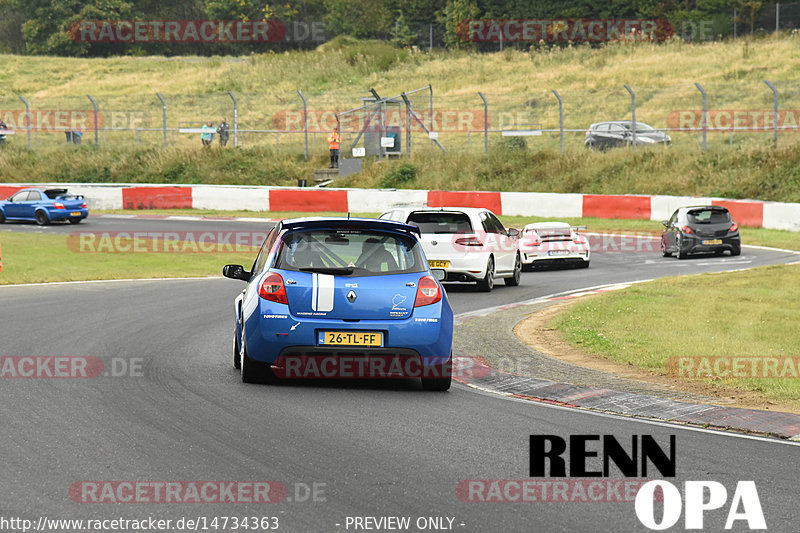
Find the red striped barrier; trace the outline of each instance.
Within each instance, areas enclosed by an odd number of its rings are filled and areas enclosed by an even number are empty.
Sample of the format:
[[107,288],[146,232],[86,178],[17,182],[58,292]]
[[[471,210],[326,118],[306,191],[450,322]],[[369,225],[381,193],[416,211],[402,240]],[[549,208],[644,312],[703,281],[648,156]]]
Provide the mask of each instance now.
[[738,224],[743,226],[760,227],[763,225],[763,218],[764,204],[761,202],[753,202],[729,200],[713,200],[711,204],[725,207],[729,210],[734,221]]
[[630,219],[650,219],[651,209],[650,196],[606,195],[583,195],[583,217]]
[[428,192],[427,206],[432,207],[444,207],[448,206],[471,207],[488,209],[498,215],[502,215],[502,205],[501,194],[497,192],[457,191],[441,191],[436,190]]
[[314,212],[329,211],[346,213],[350,210],[346,190],[303,190],[275,189],[269,191],[269,211],[295,211]]
[[122,189],[122,203],[124,209],[167,209],[192,208],[192,191],[191,187],[185,187],[174,186],[170,187],[131,187]]

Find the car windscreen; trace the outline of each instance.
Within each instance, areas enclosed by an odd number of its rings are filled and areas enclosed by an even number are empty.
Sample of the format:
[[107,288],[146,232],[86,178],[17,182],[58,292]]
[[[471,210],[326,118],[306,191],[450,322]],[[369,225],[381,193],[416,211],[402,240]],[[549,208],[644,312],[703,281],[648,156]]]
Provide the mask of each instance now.
[[273,267],[281,269],[343,275],[361,276],[424,272],[427,268],[418,241],[410,235],[369,229],[312,229],[291,231],[282,238],[275,262]]
[[463,213],[431,212],[412,212],[408,218],[407,223],[414,224],[418,226],[422,234],[447,234],[470,233],[473,231],[469,217]]
[[727,210],[719,209],[699,209],[690,211],[687,214],[687,218],[690,223],[705,224],[714,224],[729,223],[731,220],[730,214]]

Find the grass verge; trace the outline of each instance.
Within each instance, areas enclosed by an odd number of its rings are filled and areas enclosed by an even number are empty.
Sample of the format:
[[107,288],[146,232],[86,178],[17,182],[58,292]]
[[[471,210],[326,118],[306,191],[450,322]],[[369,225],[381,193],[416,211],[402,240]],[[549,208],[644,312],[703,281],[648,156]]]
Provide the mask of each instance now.
[[182,253],[151,252],[141,253],[81,253],[69,248],[65,235],[44,235],[3,231],[0,235],[2,250],[3,270],[0,274],[0,285],[62,281],[139,278],[221,276],[222,266],[228,263],[251,264],[256,253],[255,249],[246,249],[242,251]]
[[[707,274],[663,279],[578,302],[552,320],[549,326],[558,328],[567,342],[598,356],[660,374],[676,375],[690,386],[693,381],[712,385],[729,394],[744,391],[760,393],[767,402],[797,411],[800,407],[800,379],[797,375],[800,358],[800,330],[793,326],[800,320],[800,265],[783,265],[758,268],[744,272]],[[720,358],[742,357],[749,358],[734,376],[724,376],[725,362],[714,368],[714,359],[705,360],[711,367],[701,366],[702,360],[695,360],[691,369],[687,358],[697,357]],[[778,361],[776,374],[768,371],[769,360]],[[786,367],[785,357],[794,357],[794,366]]]

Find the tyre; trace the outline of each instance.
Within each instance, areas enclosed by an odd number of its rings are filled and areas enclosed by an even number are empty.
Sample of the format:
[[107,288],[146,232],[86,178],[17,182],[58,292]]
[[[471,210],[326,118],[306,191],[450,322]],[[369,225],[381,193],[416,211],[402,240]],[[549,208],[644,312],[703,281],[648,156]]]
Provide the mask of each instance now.
[[240,355],[239,342],[237,333],[236,328],[234,328],[233,345],[233,364],[235,369],[240,370],[241,368],[241,362]]
[[70,224],[78,224],[83,220],[80,218],[70,218],[69,221]]
[[0,213],[0,224],[4,223],[6,219],[5,218],[4,214],[1,210]]
[[741,247],[739,246],[740,247],[736,247],[731,250],[731,256],[739,256],[741,252]]
[[240,365],[242,382],[247,383],[257,384],[270,382],[274,376],[272,371],[267,364],[251,359],[248,354],[245,341],[244,328],[242,338],[240,353]]
[[491,292],[494,286],[494,262],[493,257],[490,257],[487,264],[487,270],[485,275],[483,279],[477,282],[478,289],[482,292]]
[[666,246],[663,240],[661,242],[661,248],[662,256],[665,257],[670,257],[672,256],[672,252],[668,252],[666,249]]
[[[426,369],[421,380],[423,390],[432,391],[447,391],[451,387],[452,379],[452,353],[447,362],[441,365],[437,365],[428,367],[423,367]],[[431,377],[423,377],[428,374]]]
[[681,260],[686,258],[687,254],[682,251],[682,240],[679,236],[676,241],[676,250],[675,255],[677,259]]
[[590,264],[590,261],[585,261],[577,266],[579,267],[577,268],[588,268]]
[[35,213],[35,220],[38,225],[43,226],[48,224],[49,220],[47,215],[44,211],[40,210]]
[[521,258],[518,252],[516,256],[515,261],[513,276],[509,278],[505,278],[504,281],[505,285],[510,286],[517,286],[520,284],[522,268]]

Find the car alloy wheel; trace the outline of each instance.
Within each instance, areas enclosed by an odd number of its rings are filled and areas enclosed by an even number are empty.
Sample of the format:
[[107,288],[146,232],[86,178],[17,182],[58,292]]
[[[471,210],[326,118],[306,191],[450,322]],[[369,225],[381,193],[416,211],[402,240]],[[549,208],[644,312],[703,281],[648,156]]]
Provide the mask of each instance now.
[[48,224],[49,220],[46,213],[45,212],[40,210],[36,212],[35,216],[35,220],[37,224],[41,226],[46,225]]
[[521,277],[522,266],[520,254],[518,252],[516,255],[514,267],[513,276],[509,278],[505,278],[504,282],[508,286],[516,286],[520,285]]
[[478,282],[478,287],[480,291],[485,292],[489,292],[493,289],[494,285],[494,262],[493,257],[490,257],[487,264],[487,268],[486,273],[483,279]]
[[682,239],[679,235],[676,239],[676,251],[675,255],[677,259],[681,260],[687,258],[686,254],[682,252]]

